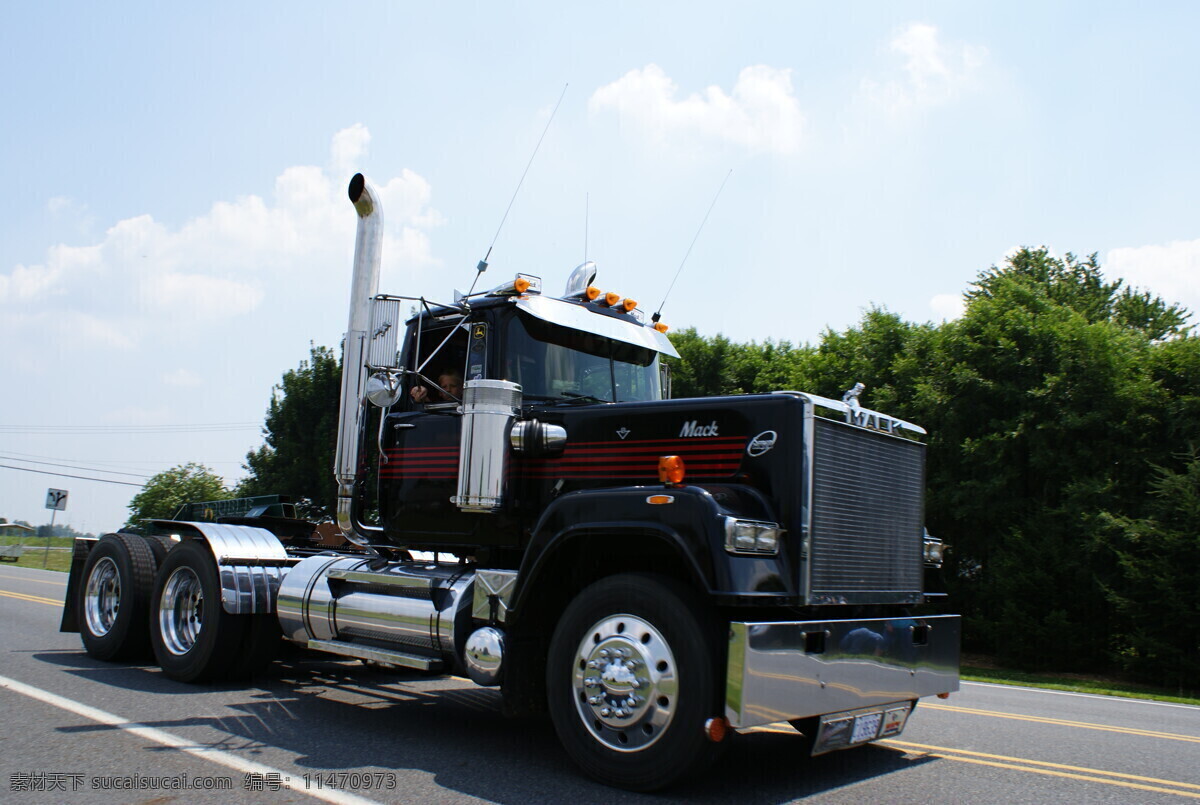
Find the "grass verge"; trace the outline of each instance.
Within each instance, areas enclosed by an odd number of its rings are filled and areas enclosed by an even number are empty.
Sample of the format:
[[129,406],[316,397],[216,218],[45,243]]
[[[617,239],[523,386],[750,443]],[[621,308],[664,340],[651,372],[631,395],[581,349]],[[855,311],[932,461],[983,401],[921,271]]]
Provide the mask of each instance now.
[[[47,543],[47,538],[41,538],[29,536],[4,535],[0,535],[0,545],[21,545],[27,549],[40,548],[44,547]],[[55,547],[72,547],[74,540],[72,537],[50,537],[49,542],[50,546]]]
[[0,564],[0,568],[8,566],[28,567],[42,569],[43,561],[47,561],[44,569],[65,572],[69,571],[73,552],[69,550],[50,550],[47,557],[43,547],[32,548],[27,545],[23,554],[17,562],[6,561]]
[[1033,687],[1056,690],[1150,700],[1200,706],[1200,700],[1189,691],[1172,692],[1161,688],[1127,683],[1104,678],[1070,674],[1059,675],[1019,671],[974,664],[965,658],[961,670],[961,678],[966,681]]

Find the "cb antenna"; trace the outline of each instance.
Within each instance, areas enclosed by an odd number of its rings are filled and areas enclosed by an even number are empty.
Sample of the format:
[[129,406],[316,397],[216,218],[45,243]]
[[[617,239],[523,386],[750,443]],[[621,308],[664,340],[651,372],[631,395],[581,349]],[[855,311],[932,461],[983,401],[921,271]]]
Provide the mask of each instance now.
[[653,323],[658,323],[660,319],[662,309],[695,244],[707,221],[707,220],[732,172],[731,168],[723,180],[706,213],[691,243],[688,248],[680,265],[657,311],[651,317]]
[[477,265],[477,276],[466,296],[470,296],[479,278],[488,266],[488,259],[502,229],[509,213],[548,130],[558,110],[569,84],[568,82],[564,87],[548,121],[521,176],[516,188],[490,245],[484,257]]

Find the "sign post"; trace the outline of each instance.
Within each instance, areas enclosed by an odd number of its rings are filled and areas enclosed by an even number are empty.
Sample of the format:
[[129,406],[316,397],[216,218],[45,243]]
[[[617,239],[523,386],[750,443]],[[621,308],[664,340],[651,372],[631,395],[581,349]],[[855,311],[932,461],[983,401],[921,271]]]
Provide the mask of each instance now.
[[61,510],[65,511],[68,497],[68,491],[59,489],[50,488],[47,492],[45,507],[52,510],[52,518],[50,529],[45,546],[43,560],[43,568],[47,568],[50,545],[50,541],[53,537],[54,527],[57,511]]

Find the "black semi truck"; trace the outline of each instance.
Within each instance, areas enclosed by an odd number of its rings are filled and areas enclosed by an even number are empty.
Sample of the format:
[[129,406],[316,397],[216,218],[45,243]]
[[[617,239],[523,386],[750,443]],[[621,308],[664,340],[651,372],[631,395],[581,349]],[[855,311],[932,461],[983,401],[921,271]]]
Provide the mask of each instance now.
[[958,690],[959,618],[926,614],[925,572],[940,565],[943,547],[923,529],[924,429],[859,405],[859,385],[838,401],[796,391],[699,399],[671,399],[660,357],[677,355],[661,323],[646,321],[634,300],[598,290],[592,262],[576,268],[559,298],[544,293],[540,278],[522,274],[494,289],[441,302],[377,294],[383,216],[376,191],[358,174],[348,190],[359,219],[335,467],[342,546],[332,549],[301,522],[279,516],[157,521],[144,534],[118,533],[76,543],[62,630],[80,632],[88,654],[108,661],[152,652],[167,677],[186,682],[250,678],[270,662],[283,639],[320,652],[432,673],[457,674],[501,689],[507,713],[547,712],[567,752],[585,772],[606,783],[639,791],[664,787],[711,761],[728,733],[786,721],[804,734],[806,752],[820,754],[900,734],[919,698]]

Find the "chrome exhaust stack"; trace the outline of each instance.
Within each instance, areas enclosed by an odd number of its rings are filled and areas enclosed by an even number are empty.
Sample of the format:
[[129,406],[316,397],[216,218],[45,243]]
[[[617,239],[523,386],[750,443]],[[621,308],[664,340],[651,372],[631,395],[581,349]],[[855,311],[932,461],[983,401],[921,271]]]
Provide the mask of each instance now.
[[366,359],[371,300],[377,294],[380,271],[384,221],[378,193],[360,173],[352,178],[348,189],[349,197],[358,215],[348,326],[344,341],[338,435],[334,472],[338,488],[338,525],[347,539],[358,545],[369,546],[373,535],[381,534],[381,530],[363,525],[355,509],[354,502],[364,412],[363,395],[367,376]]

